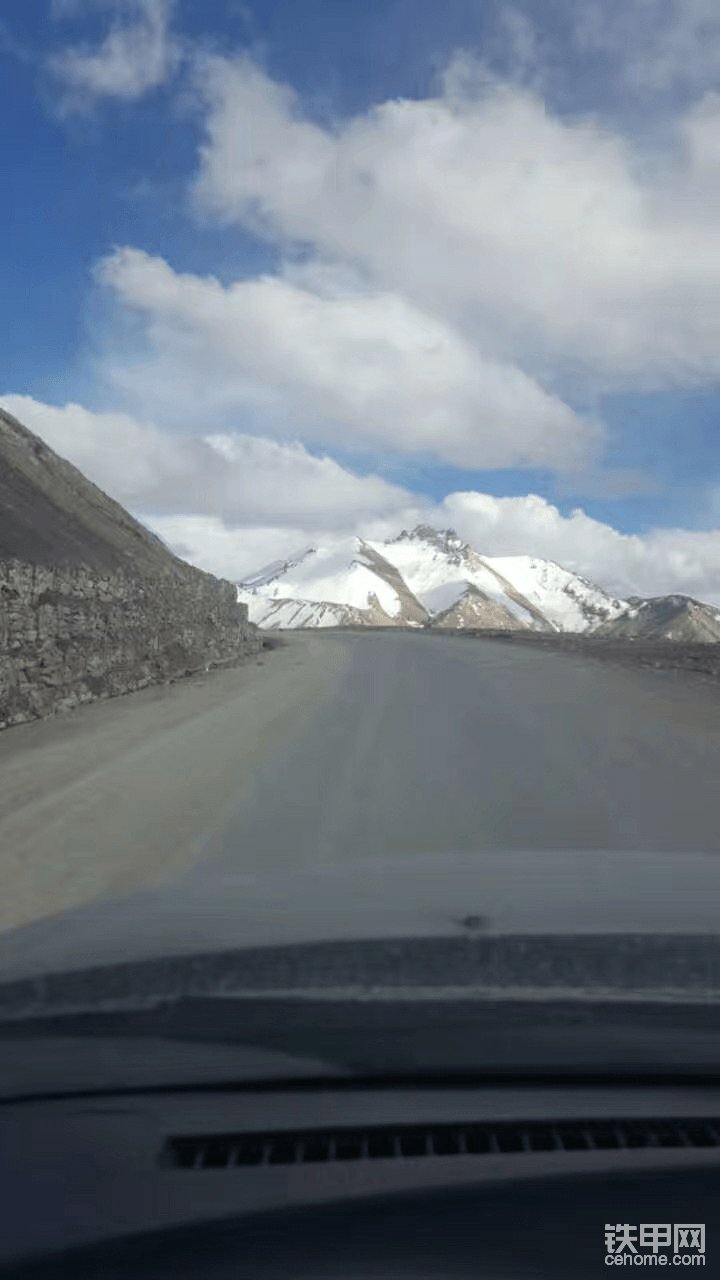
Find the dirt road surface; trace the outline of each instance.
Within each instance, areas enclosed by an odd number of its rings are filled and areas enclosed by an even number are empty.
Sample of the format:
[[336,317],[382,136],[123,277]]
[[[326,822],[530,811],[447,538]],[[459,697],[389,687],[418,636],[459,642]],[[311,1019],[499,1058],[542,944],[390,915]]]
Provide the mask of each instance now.
[[204,869],[272,872],[384,855],[566,849],[720,852],[720,689],[660,670],[621,669],[584,656],[474,638],[398,632],[287,634],[281,647],[233,668],[82,708],[69,715],[8,730],[0,736],[0,928],[11,928],[94,900]]

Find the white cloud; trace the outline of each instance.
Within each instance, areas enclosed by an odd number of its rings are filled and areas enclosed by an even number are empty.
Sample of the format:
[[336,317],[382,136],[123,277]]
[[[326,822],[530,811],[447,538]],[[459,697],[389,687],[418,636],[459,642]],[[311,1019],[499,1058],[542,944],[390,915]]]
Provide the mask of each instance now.
[[665,89],[682,82],[693,84],[716,79],[720,66],[720,13],[714,0],[676,0],[669,23],[646,53],[640,56],[632,69],[639,86]]
[[674,0],[670,3],[657,4],[657,0],[623,0],[617,5],[594,1],[573,7],[574,40],[580,49],[604,51],[615,58],[627,83],[640,93],[656,93],[674,89],[703,88],[716,83],[720,65],[720,11],[715,0]]
[[[531,465],[569,472],[583,492],[602,491],[603,425],[571,408],[568,398],[590,405],[602,390],[709,384],[720,375],[720,243],[715,230],[720,192],[720,96],[711,93],[682,116],[667,156],[643,157],[627,139],[593,122],[553,117],[535,92],[499,82],[468,54],[453,60],[437,99],[386,102],[332,130],[305,119],[296,94],[268,78],[250,59],[201,54],[195,60],[197,83],[206,101],[207,133],[193,194],[200,210],[271,236],[280,247],[310,246],[302,265],[286,263],[278,274],[229,284],[174,271],[165,260],[125,246],[99,264],[97,274],[122,308],[143,314],[148,348],[139,361],[107,348],[103,371],[138,417],[236,428],[266,436],[303,438],[325,446],[378,447],[477,468]],[[535,33],[511,10],[516,61],[531,61]]]
[[[543,465],[557,469],[596,466],[603,433],[597,422],[580,417],[559,397],[563,385],[656,388],[713,383],[720,373],[720,238],[720,94],[710,92],[681,115],[666,151],[649,154],[598,122],[553,116],[536,92],[498,80],[468,54],[454,59],[437,99],[385,102],[330,131],[307,120],[293,91],[274,82],[248,59],[200,56],[196,80],[206,100],[207,128],[194,195],[199,211],[261,233],[284,250],[309,245],[311,260],[285,266],[279,274],[230,283],[175,272],[164,259],[124,247],[98,265],[98,276],[122,307],[144,316],[149,349],[136,364],[110,348],[103,370],[138,408],[136,416],[40,406],[24,397],[6,397],[3,403],[194,562],[234,579],[320,539],[356,533],[381,538],[422,520],[452,526],[486,554],[528,553],[553,558],[620,595],[683,592],[720,604],[720,534],[673,530],[627,536],[578,510],[568,518],[538,496],[502,499],[477,492],[455,493],[436,505],[372,476],[362,478],[288,438],[428,454],[465,466]],[[96,54],[79,54],[73,83],[79,92],[136,95],[157,82],[167,30],[162,5],[150,2]],[[512,17],[517,81],[529,77],[536,34]],[[157,57],[120,33],[151,26]],[[672,81],[668,52],[656,57],[655,84]],[[700,41],[699,5],[682,11]],[[193,435],[176,436],[156,424],[193,426]]]
[[474,491],[454,492],[438,504],[373,476],[357,477],[330,459],[315,459],[300,445],[284,446],[274,441],[231,435],[181,439],[123,414],[93,413],[76,405],[49,406],[26,396],[4,395],[0,403],[116,499],[124,503],[181,556],[217,575],[238,581],[268,563],[317,544],[329,545],[352,534],[380,540],[423,522],[455,529],[482,553],[490,555],[529,554],[553,559],[619,596],[682,592],[720,606],[720,533],[662,529],[643,535],[626,535],[578,510],[567,516],[538,495],[504,499]]
[[223,521],[232,526],[265,523],[292,528],[302,524],[319,531],[331,531],[339,525],[388,517],[413,502],[410,494],[376,476],[359,477],[328,457],[314,458],[301,443],[288,444],[246,435],[209,435],[202,438],[178,437],[122,413],[93,413],[73,403],[62,407],[43,404],[26,395],[3,395],[0,404],[103,489],[137,514]]
[[484,38],[482,46],[488,66],[497,65],[504,66],[504,78],[514,83],[523,84],[535,90],[541,90],[546,80],[546,56],[548,52],[547,38],[524,11],[511,5],[504,5],[499,12],[499,30],[496,39]]
[[593,580],[607,590],[622,597],[635,594],[643,596],[683,593],[720,606],[720,530],[701,532],[679,529],[658,529],[644,535],[622,534],[608,524],[593,519],[579,508],[566,518],[557,508],[538,495],[504,499],[471,491],[449,494],[440,506],[439,514],[485,554],[530,554],[549,558]]
[[414,504],[410,494],[408,504],[400,509],[393,519],[362,521],[353,520],[350,512],[339,534],[320,527],[309,516],[306,523],[293,525],[265,523],[240,527],[229,527],[216,517],[174,516],[146,518],[145,522],[176,554],[211,573],[238,582],[250,577],[254,572],[278,560],[294,557],[309,547],[331,547],[355,535],[381,539],[422,522],[427,516],[428,508],[421,504]]
[[114,97],[127,100],[136,99],[170,79],[179,65],[181,54],[179,42],[170,36],[168,28],[172,0],[126,0],[126,4],[113,6],[119,13],[103,43],[93,50],[86,47],[68,49],[50,59],[49,67],[68,87],[61,107],[66,114],[87,113],[99,97]]
[[720,315],[715,304],[720,284],[720,242],[715,231],[720,175],[713,148],[702,141],[720,134],[720,102],[713,94],[702,103],[703,131],[691,111],[664,154],[644,154],[626,138],[592,120],[553,116],[537,93],[491,80],[466,54],[449,67],[442,96],[433,99],[388,101],[330,131],[303,118],[298,98],[245,58],[201,57],[196,72],[208,102],[207,133],[194,195],[199,207],[224,221],[262,229],[278,241],[311,244],[320,257],[355,265],[378,292],[396,293],[481,344],[484,352],[561,382],[566,367],[607,386],[667,387],[712,381],[720,372]]
[[232,529],[215,517],[161,517],[147,522],[178,554],[217,574],[239,580],[275,560],[292,556],[308,546],[328,546],[350,534],[381,540],[420,523],[430,523],[439,528],[453,527],[483,555],[530,555],[551,559],[620,597],[682,593],[720,607],[720,531],[702,532],[662,529],[643,535],[626,535],[578,509],[567,517],[538,494],[506,499],[474,491],[451,493],[439,504],[407,495],[405,505],[378,520],[339,519],[335,530],[320,530],[312,519],[289,527],[266,522]]
[[265,426],[286,428],[287,419],[301,421],[305,437],[325,442],[381,446],[405,452],[431,452],[457,465],[494,467],[534,463],[563,469],[587,460],[599,444],[599,426],[584,420],[511,363],[490,357],[448,323],[396,293],[351,287],[331,272],[295,272],[295,278],[267,277],[240,281],[226,288],[213,279],[175,274],[164,260],[125,248],[100,264],[98,278],[113,289],[123,304],[147,316],[149,341],[160,359],[114,376],[142,393],[143,404],[156,397],[167,408],[183,401],[196,412],[209,385],[217,406],[236,412],[249,408],[258,412],[263,395],[268,395]]
[[[568,472],[582,493],[603,492],[603,425],[569,407],[568,397],[591,406],[601,390],[711,384],[720,375],[720,246],[715,227],[720,188],[720,95],[710,93],[682,115],[667,154],[642,155],[626,138],[593,122],[553,116],[536,93],[499,82],[468,55],[453,60],[437,99],[386,102],[332,130],[306,120],[294,91],[274,82],[248,58],[197,56],[195,77],[206,99],[207,131],[193,194],[199,208],[226,221],[258,229],[290,251],[279,273],[228,284],[175,271],[165,260],[126,246],[98,264],[97,275],[121,308],[144,316],[148,347],[139,360],[107,348],[103,372],[138,416],[173,424],[204,421],[208,430],[236,428],[268,438],[300,438],[330,447],[384,448],[477,468],[532,465]],[[516,20],[516,58],[531,59],[534,34]],[[294,245],[311,249],[297,263]]]

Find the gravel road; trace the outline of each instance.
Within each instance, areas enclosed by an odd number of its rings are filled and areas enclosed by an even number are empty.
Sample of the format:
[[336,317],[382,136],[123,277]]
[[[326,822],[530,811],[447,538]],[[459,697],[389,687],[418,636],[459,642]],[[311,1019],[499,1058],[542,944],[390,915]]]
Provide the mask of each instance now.
[[474,638],[400,632],[286,634],[281,647],[229,669],[83,708],[54,720],[19,726],[0,735],[0,927],[7,928],[194,869],[279,870],[382,855],[522,849],[591,849],[720,852],[720,689],[660,670],[621,669],[584,656]]

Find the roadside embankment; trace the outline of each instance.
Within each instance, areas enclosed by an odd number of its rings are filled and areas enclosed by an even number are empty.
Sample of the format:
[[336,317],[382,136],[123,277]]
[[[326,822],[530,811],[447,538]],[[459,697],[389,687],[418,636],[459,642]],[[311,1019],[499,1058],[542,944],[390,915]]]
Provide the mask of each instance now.
[[237,603],[234,586],[190,567],[182,578],[170,572],[148,577],[98,570],[85,566],[50,567],[0,559],[0,729],[67,710],[86,702],[113,697],[212,667],[228,665],[263,648],[262,634],[248,621],[247,607]]

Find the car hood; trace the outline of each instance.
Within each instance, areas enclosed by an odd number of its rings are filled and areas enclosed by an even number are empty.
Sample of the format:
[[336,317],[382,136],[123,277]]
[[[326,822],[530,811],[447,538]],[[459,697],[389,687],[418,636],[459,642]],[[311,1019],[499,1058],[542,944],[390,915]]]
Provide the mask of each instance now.
[[308,868],[292,873],[240,874],[196,868],[182,877],[119,897],[103,899],[3,933],[0,939],[0,982],[91,967],[220,951],[314,943],[421,938],[598,935],[717,935],[720,916],[720,854],[533,850],[508,852],[383,858]]

